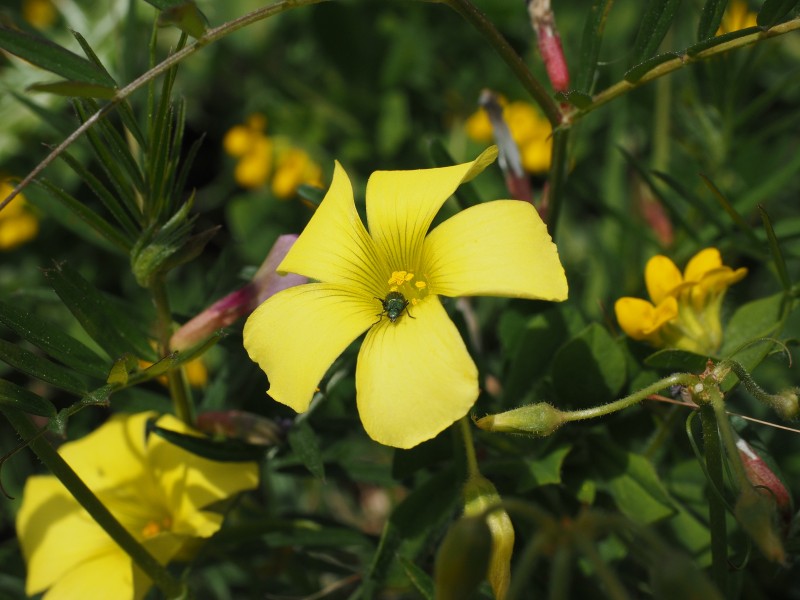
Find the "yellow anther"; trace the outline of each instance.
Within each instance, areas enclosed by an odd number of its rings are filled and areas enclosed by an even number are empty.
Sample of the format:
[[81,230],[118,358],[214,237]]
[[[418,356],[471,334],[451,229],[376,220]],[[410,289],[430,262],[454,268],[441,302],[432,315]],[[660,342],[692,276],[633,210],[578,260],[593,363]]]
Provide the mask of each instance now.
[[407,282],[414,278],[414,274],[406,271],[394,271],[388,281],[388,284],[398,286],[402,285]]
[[424,281],[418,281],[414,283],[415,287],[419,289],[423,289],[427,287],[427,283]]
[[153,520],[148,522],[142,530],[142,535],[145,539],[149,539],[170,528],[172,523],[170,517],[165,517],[159,522]]

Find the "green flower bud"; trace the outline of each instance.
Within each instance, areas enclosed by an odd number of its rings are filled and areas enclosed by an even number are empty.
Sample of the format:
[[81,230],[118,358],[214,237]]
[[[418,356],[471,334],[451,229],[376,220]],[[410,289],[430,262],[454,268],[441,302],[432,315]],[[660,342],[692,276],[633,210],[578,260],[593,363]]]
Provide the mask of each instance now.
[[779,416],[785,420],[791,420],[796,418],[800,412],[800,404],[797,397],[800,393],[800,388],[789,388],[771,396],[769,403],[771,407]]
[[455,522],[446,535],[437,553],[434,567],[435,595],[436,600],[466,600],[473,595],[486,576],[492,550],[492,536],[485,519],[481,517],[464,517]]
[[477,420],[476,424],[479,428],[489,431],[523,434],[544,437],[553,433],[565,422],[564,413],[546,402],[525,406],[502,413],[486,416]]
[[780,563],[785,563],[785,553],[778,530],[776,506],[774,499],[766,490],[762,492],[755,488],[746,486],[742,490],[734,508],[734,514],[741,527],[752,539],[764,555],[769,560]]
[[[485,518],[492,537],[492,553],[487,576],[492,587],[496,599],[501,600],[505,598],[510,583],[511,573],[511,559],[513,551],[515,536],[513,525],[506,511],[501,508],[495,508]],[[465,503],[464,516],[470,517],[482,515],[489,508],[500,504],[501,499],[495,487],[491,482],[480,475],[470,477],[465,485],[464,492]]]

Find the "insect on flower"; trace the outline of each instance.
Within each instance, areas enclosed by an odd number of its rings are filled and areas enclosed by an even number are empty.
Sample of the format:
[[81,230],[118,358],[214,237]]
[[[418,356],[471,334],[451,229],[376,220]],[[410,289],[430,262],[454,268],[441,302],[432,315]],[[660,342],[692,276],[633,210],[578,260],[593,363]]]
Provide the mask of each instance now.
[[385,314],[389,319],[393,324],[400,316],[405,309],[409,317],[414,318],[407,309],[410,303],[401,292],[392,291],[387,294],[385,299],[374,297],[381,303],[383,310],[376,315],[380,318],[372,325],[379,323],[382,318]]

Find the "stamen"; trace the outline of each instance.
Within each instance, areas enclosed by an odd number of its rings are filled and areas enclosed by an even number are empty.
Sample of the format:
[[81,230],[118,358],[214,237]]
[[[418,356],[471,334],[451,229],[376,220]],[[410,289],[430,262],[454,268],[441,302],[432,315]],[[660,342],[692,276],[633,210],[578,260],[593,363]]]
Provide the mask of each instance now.
[[400,286],[414,278],[414,274],[403,270],[404,271],[394,271],[391,276],[387,283],[390,285]]
[[145,539],[149,539],[170,528],[172,523],[171,519],[169,517],[165,517],[159,522],[152,520],[147,523],[142,530],[142,535]]
[[424,281],[418,281],[414,283],[415,287],[419,289],[423,289],[427,287],[427,283]]

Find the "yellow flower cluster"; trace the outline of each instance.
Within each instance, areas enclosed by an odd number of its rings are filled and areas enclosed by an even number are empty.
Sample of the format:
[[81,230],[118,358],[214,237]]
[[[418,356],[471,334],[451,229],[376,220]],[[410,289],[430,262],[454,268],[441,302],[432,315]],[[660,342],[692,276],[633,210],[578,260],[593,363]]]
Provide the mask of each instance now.
[[[199,544],[216,533],[222,525],[223,515],[211,507],[238,493],[258,486],[259,468],[256,462],[217,462],[193,454],[155,434],[146,435],[147,421],[158,417],[154,412],[115,416],[95,431],[79,440],[64,444],[58,451],[122,525],[162,564],[191,558],[199,548]],[[152,583],[127,555],[88,514],[53,475],[36,475],[27,480],[17,518],[17,531],[28,568],[25,593],[32,595],[45,591],[45,600],[76,598],[125,598],[139,600],[145,597]],[[180,433],[196,435],[194,431],[172,416],[166,415],[158,419],[158,426]]]
[[[39,226],[38,219],[28,208],[24,196],[20,194],[0,212],[0,251],[13,249],[32,239],[38,234]],[[12,192],[13,186],[8,182],[4,181],[0,183],[0,202]]]
[[[500,100],[504,106],[503,117],[509,128],[512,137],[519,147],[523,168],[528,172],[533,174],[544,173],[548,171],[550,164],[552,141],[552,129],[550,123],[538,110],[534,105],[521,101],[515,101],[510,103]],[[475,141],[485,143],[490,143],[494,140],[491,123],[485,110],[481,108],[468,118],[465,125],[468,136]]]
[[706,355],[714,355],[719,348],[722,340],[722,330],[720,322],[720,308],[723,296],[729,286],[741,280],[748,273],[746,268],[733,269],[723,265],[719,251],[715,248],[708,248],[699,252],[689,261],[683,275],[669,257],[661,255],[655,256],[648,261],[645,270],[645,282],[652,302],[637,298],[627,297],[620,298],[615,304],[615,312],[620,326],[627,335],[634,339],[648,342],[657,347],[672,347]]
[[266,118],[260,114],[253,114],[242,124],[232,127],[226,134],[223,141],[223,147],[228,154],[238,159],[234,173],[235,181],[244,188],[257,188],[263,186],[271,179],[271,190],[278,199],[289,199],[295,195],[298,187],[303,184],[321,186],[321,168],[306,152],[293,146],[284,138],[266,136]]

